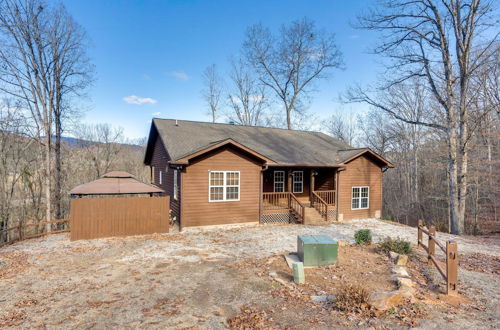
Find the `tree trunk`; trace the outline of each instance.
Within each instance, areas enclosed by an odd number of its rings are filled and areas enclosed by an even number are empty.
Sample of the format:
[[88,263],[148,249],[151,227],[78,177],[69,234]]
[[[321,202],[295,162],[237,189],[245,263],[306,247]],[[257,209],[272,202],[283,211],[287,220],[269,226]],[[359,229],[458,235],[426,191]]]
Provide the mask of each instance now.
[[[51,207],[51,170],[50,172],[51,164],[51,143],[50,128],[46,128],[45,149],[45,178],[44,183],[45,181],[45,188],[46,210],[46,221],[50,221],[52,212]],[[49,232],[51,231],[51,224],[46,224],[46,231]]]
[[55,131],[56,135],[55,146],[55,180],[54,195],[55,219],[63,219],[62,204],[62,168],[61,145],[61,120],[60,116],[55,116]]

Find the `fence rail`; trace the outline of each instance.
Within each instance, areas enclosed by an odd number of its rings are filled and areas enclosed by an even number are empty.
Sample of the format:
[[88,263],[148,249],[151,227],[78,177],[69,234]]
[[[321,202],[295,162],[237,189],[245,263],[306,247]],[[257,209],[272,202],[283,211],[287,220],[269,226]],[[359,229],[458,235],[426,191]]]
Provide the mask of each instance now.
[[[8,228],[0,230],[0,247],[20,241],[27,239],[53,234],[65,232],[69,232],[70,230],[69,226],[70,222],[69,219],[57,219],[59,220],[43,221],[36,223],[32,223],[22,224]],[[48,224],[59,224],[62,223],[66,223],[66,224],[64,229],[60,229],[48,231],[42,231],[40,232],[37,230],[39,226],[44,226]],[[35,227],[35,232],[27,233],[27,228],[32,228]]]
[[[457,286],[458,282],[458,250],[457,243],[451,240],[447,240],[446,245],[444,245],[436,239],[436,228],[433,226],[426,228],[423,221],[419,219],[418,224],[418,231],[417,236],[418,246],[423,248],[428,253],[428,265],[430,266],[434,265],[447,283],[446,293],[449,295],[456,295],[458,292]],[[439,261],[435,258],[436,245],[446,254],[446,264],[444,269]],[[428,237],[428,244],[426,247],[423,242],[423,236],[424,232]]]
[[303,204],[299,201],[293,193],[287,192],[269,192],[262,194],[262,201],[263,211],[271,211],[284,212],[296,215],[301,223],[304,221],[305,213],[305,208]]

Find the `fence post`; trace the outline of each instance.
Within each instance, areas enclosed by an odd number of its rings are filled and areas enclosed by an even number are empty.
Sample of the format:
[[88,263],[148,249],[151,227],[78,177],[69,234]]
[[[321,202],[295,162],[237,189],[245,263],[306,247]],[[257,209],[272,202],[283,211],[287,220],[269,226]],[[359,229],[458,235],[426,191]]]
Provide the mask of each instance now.
[[19,241],[22,241],[22,227],[21,222],[18,227],[18,233],[19,233],[18,237]]
[[453,241],[446,241],[446,271],[447,279],[446,277],[447,285],[447,295],[454,295],[458,294],[457,286],[458,278],[458,252],[457,243]]
[[418,236],[417,241],[418,239],[417,246],[417,247],[421,247],[420,246],[422,243],[422,236],[423,236],[422,234],[421,227],[423,227],[423,220],[418,220]]
[[431,258],[431,256],[435,256],[435,237],[436,231],[435,226],[430,226],[429,230],[428,247],[428,264],[429,266],[433,266],[433,262]]

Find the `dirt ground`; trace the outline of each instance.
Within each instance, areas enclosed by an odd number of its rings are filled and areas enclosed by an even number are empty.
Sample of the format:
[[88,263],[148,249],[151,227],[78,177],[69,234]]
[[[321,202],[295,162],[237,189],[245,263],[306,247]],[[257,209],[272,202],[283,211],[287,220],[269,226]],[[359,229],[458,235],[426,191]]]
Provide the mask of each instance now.
[[362,315],[338,311],[330,301],[312,301],[311,296],[335,295],[345,284],[362,284],[369,291],[392,290],[396,285],[391,281],[389,259],[371,247],[346,246],[341,249],[339,266],[306,269],[306,285],[295,286],[291,281],[291,272],[281,255],[295,250],[297,234],[324,234],[353,243],[353,234],[358,228],[372,229],[375,243],[387,235],[416,241],[416,229],[375,220],[361,220],[347,223],[322,226],[287,225],[279,226],[231,226],[207,229],[193,229],[176,233],[70,242],[66,233],[40,239],[25,241],[0,249],[0,327],[31,328],[161,328],[222,329],[229,325],[254,324],[270,328],[316,329],[339,328],[406,328],[412,326],[424,328],[496,328],[499,323],[499,269],[500,247],[489,241],[455,237],[439,233],[438,237],[457,240],[462,261],[459,274],[461,294],[471,302],[457,307],[440,298],[444,283],[435,269],[428,268],[421,252],[411,259],[409,266],[411,275],[418,284],[417,302],[377,315]]

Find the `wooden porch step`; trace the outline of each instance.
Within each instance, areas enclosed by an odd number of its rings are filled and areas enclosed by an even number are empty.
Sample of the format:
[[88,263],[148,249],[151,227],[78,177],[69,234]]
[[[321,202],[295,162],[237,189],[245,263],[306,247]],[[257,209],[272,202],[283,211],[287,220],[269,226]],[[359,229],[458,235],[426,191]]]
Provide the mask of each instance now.
[[326,222],[322,216],[321,215],[315,208],[311,207],[305,207],[305,215],[304,224],[325,224]]

